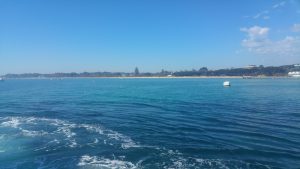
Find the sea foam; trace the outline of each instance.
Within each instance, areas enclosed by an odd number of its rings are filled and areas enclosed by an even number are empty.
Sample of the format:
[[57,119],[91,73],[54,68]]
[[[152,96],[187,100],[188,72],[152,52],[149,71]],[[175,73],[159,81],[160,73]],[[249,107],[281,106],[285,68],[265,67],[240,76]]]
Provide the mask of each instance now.
[[115,159],[111,159],[100,157],[95,156],[83,155],[80,159],[78,166],[88,166],[104,168],[111,169],[134,169],[138,168],[136,165],[131,162],[120,160]]
[[[48,143],[50,144],[57,143],[55,144],[65,143],[69,147],[74,148],[78,146],[82,146],[75,140],[80,139],[81,135],[87,134],[88,133],[94,137],[91,143],[86,142],[81,144],[87,145],[100,143],[99,138],[104,140],[100,142],[109,145],[119,145],[120,148],[125,149],[136,147],[140,147],[140,145],[134,141],[129,137],[122,134],[116,131],[111,130],[99,125],[84,124],[80,124],[74,123],[68,121],[57,119],[42,118],[32,117],[5,117],[0,119],[0,127],[3,127],[16,129],[20,132],[14,133],[21,135],[25,137],[43,137],[41,136],[52,138]],[[80,129],[84,131],[84,133],[76,133],[76,130],[80,130]],[[53,140],[57,140],[54,143]]]

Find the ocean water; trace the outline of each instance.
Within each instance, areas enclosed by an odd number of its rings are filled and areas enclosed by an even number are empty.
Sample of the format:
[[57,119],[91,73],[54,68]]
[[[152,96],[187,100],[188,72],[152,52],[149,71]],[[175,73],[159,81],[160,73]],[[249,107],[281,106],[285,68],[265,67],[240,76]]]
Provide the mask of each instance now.
[[42,169],[53,169],[57,168],[76,169],[118,168],[122,169],[131,168],[139,169],[172,168],[176,169],[187,168],[216,169],[237,168],[241,169],[290,168],[295,169],[300,167],[300,79],[230,79],[232,86],[226,88],[222,86],[224,79],[99,79],[95,79],[29,80],[8,80],[0,83],[0,169],[16,168],[25,169],[37,168]]

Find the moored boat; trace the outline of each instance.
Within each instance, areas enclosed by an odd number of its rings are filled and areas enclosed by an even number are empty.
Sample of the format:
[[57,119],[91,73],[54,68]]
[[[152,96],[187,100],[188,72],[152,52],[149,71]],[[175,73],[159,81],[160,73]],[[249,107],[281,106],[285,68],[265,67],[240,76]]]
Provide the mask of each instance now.
[[223,81],[223,86],[226,87],[227,87],[231,86],[229,81],[225,81],[224,83]]

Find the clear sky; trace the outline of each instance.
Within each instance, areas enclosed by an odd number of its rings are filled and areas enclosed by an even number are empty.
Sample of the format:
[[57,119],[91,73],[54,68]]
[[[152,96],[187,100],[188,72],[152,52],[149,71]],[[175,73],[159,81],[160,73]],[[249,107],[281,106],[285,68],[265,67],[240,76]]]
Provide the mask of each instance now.
[[229,1],[221,0],[110,0],[6,0],[0,0],[0,74],[34,72],[44,73],[61,72],[106,71],[121,71],[132,72],[137,65],[141,72],[149,71],[172,70],[198,69],[206,65],[210,69],[237,67],[242,67],[250,64],[277,65],[300,63],[300,0],[233,0]]

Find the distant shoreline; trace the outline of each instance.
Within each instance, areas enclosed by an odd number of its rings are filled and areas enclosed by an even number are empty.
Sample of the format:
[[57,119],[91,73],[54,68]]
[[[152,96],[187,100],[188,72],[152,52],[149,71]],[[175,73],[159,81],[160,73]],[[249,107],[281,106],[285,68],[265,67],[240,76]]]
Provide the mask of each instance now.
[[42,79],[40,80],[47,79],[55,79],[53,80],[60,79],[95,79],[99,78],[106,79],[104,78],[111,79],[273,79],[288,78],[292,78],[293,80],[293,77],[285,76],[258,76],[248,77],[244,78],[243,76],[173,76],[169,77],[165,76],[150,76],[152,77],[146,76],[134,76],[128,77],[130,76],[124,77],[121,76],[117,77],[31,77],[25,78],[27,77],[13,78],[5,78],[8,79]]
[[252,78],[285,78],[292,73],[297,74],[300,69],[300,65],[286,65],[274,67],[275,66],[267,66],[269,67],[251,65],[250,67],[238,68],[222,69],[214,70],[210,70],[206,67],[203,67],[198,70],[192,69],[193,70],[175,71],[167,71],[163,70],[163,68],[161,72],[139,72],[138,68],[135,69],[134,72],[106,72],[108,71],[100,72],[83,72],[79,73],[75,72],[65,73],[33,73],[11,74],[7,74],[0,77],[7,78],[243,78],[243,77],[251,79]]
[[[137,79],[139,78],[144,79],[174,79],[178,79],[182,78],[184,79],[188,78],[203,79],[222,79],[226,78],[235,79],[243,78],[243,76],[173,76],[169,77],[163,76],[154,76],[150,77],[146,76],[135,76],[131,77],[90,77],[93,78],[120,78]],[[288,78],[286,77],[270,77],[267,76],[263,77],[252,77],[248,79],[261,78]],[[84,78],[90,78],[88,77],[81,77]]]

